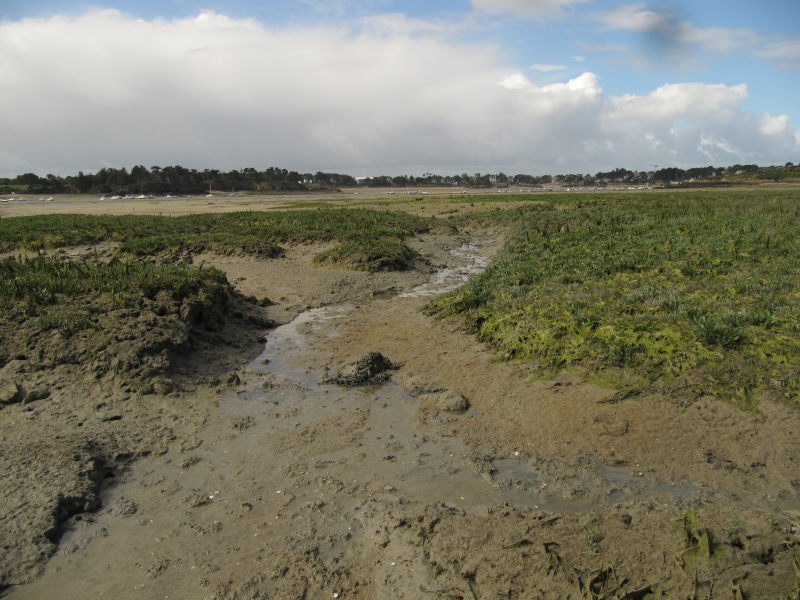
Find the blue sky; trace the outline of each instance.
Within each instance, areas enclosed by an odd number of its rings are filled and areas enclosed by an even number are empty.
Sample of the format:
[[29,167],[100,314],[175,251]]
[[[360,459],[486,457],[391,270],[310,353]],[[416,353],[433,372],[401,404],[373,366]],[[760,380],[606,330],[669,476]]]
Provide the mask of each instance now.
[[224,168],[279,166],[308,170],[341,170],[358,175],[426,171],[593,172],[618,166],[644,169],[653,164],[682,166],[800,162],[800,33],[800,3],[795,0],[631,2],[604,0],[448,0],[437,2],[378,0],[159,0],[77,2],[50,0],[3,0],[0,6],[0,176],[25,171],[60,173],[142,163]]

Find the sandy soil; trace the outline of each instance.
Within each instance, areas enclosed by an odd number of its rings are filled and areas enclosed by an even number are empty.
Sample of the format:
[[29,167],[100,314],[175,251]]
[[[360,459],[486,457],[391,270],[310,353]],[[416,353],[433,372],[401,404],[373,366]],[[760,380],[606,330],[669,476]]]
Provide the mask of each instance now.
[[[266,316],[286,324],[267,333],[265,345],[254,341],[263,331],[232,320],[226,342],[185,358],[183,387],[164,393],[133,393],[87,381],[79,364],[37,374],[48,381],[51,397],[0,409],[3,478],[1,567],[6,598],[232,599],[373,598],[797,598],[800,588],[799,416],[765,397],[760,415],[747,415],[710,398],[685,408],[657,395],[624,400],[567,372],[550,381],[535,381],[525,363],[502,363],[451,323],[430,319],[421,310],[428,298],[401,293],[433,277],[431,267],[412,273],[371,275],[318,268],[309,261],[316,248],[294,248],[283,259],[255,260],[201,256],[194,259],[223,268],[242,294],[272,299]],[[325,382],[373,350],[395,362],[388,384],[344,387]],[[466,240],[430,235],[414,242],[434,267],[477,259],[449,253]],[[485,238],[477,254],[491,256],[499,241]]]
[[[0,203],[0,217],[28,216],[46,214],[108,214],[112,215],[147,214],[170,216],[238,211],[249,211],[354,207],[367,207],[380,210],[401,210],[422,216],[447,216],[452,214],[486,210],[487,206],[482,202],[474,203],[472,196],[493,197],[505,203],[505,193],[528,194],[533,202],[543,192],[524,188],[499,191],[495,190],[452,188],[446,187],[408,190],[389,188],[346,188],[335,190],[289,194],[281,193],[264,194],[256,193],[215,194],[211,197],[199,196],[136,198],[103,199],[95,195],[60,195],[53,197],[22,195],[18,197],[3,196],[10,201]],[[524,202],[510,202],[509,207]]]
[[332,192],[324,194],[280,195],[247,195],[241,194],[221,195],[210,198],[204,196],[178,197],[171,198],[162,196],[144,199],[135,199],[101,200],[99,196],[81,195],[59,195],[49,202],[38,196],[23,196],[0,205],[0,217],[23,216],[46,214],[107,214],[116,215],[139,214],[152,214],[168,216],[203,213],[228,212],[242,210],[268,210],[286,208],[302,208],[307,205],[313,206],[319,202],[335,204],[337,198],[347,199],[350,195]]
[[129,198],[110,199],[94,195],[73,195],[41,196],[37,195],[1,196],[9,201],[0,203],[0,217],[23,216],[46,214],[111,214],[116,215],[139,214],[152,214],[170,216],[201,213],[211,213],[247,210],[268,210],[314,208],[318,206],[329,206],[333,207],[364,203],[371,204],[381,202],[395,204],[409,202],[414,202],[414,198],[422,198],[442,194],[485,194],[486,190],[467,190],[448,188],[427,188],[424,194],[413,194],[389,188],[361,189],[345,188],[341,190],[331,190],[290,194],[286,193],[215,193],[210,197],[205,195],[173,197],[159,196],[141,199]]
[[[25,194],[0,196],[0,217],[23,216],[46,214],[152,214],[170,216],[201,213],[211,213],[247,210],[275,210],[326,207],[340,207],[363,206],[379,209],[396,209],[423,215],[445,216],[449,214],[486,210],[485,202],[493,197],[510,207],[516,203],[506,203],[506,194],[527,194],[533,202],[541,195],[552,191],[526,187],[496,188],[491,189],[451,187],[416,188],[346,188],[298,193],[214,192],[210,197],[205,195],[173,197],[159,196],[144,199],[132,198],[111,199],[96,195],[64,195],[48,196]],[[797,183],[780,184],[760,183],[759,188],[774,188],[800,187]],[[473,203],[471,196],[482,196],[481,202]],[[753,189],[754,185],[746,185],[744,189]],[[660,193],[656,188],[649,193]],[[585,190],[590,193],[597,190]]]

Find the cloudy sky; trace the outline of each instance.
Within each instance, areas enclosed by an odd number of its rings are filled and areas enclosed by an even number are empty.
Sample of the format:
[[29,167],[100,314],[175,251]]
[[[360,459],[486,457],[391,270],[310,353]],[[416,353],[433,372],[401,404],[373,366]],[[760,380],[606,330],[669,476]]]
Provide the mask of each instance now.
[[26,172],[63,174],[134,165],[226,169],[275,166],[302,171],[335,171],[363,175],[435,172],[590,173],[620,167],[634,168],[800,162],[800,3],[796,0],[687,0],[630,2],[607,0],[193,0],[0,0],[0,177]]

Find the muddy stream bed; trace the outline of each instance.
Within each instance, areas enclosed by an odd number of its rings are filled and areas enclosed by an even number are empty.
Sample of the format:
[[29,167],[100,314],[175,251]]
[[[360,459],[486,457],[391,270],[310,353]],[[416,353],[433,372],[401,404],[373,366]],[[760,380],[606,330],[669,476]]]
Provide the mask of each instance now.
[[[663,481],[634,465],[597,463],[572,475],[545,469],[541,458],[523,449],[489,452],[469,447],[458,437],[426,424],[442,419],[481,423],[481,411],[437,409],[429,400],[447,391],[413,384],[401,365],[386,384],[346,387],[327,382],[337,357],[323,355],[366,306],[423,303],[425,297],[452,289],[488,265],[478,243],[453,250],[453,264],[437,273],[429,283],[397,295],[308,310],[269,333],[263,353],[240,372],[241,382],[217,394],[218,409],[197,437],[161,455],[141,460],[104,492],[104,508],[73,523],[42,578],[7,595],[15,600],[53,598],[304,598],[387,597],[392,589],[400,597],[448,597],[422,591],[421,556],[412,544],[390,544],[414,511],[422,524],[427,510],[453,512],[464,520],[505,510],[518,514],[565,515],[632,502],[649,502],[655,506],[687,506],[710,493],[699,483]],[[428,421],[420,418],[420,406],[428,406]],[[565,493],[574,489],[589,490],[586,494]]]

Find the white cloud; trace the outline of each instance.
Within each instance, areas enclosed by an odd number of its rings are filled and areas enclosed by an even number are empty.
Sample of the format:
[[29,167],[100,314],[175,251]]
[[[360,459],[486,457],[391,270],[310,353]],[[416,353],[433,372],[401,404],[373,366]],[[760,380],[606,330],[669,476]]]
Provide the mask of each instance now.
[[651,47],[663,52],[667,58],[685,59],[682,53],[685,49],[696,48],[718,54],[728,54],[738,51],[743,51],[758,57],[778,60],[795,66],[800,59],[800,39],[781,36],[766,36],[752,29],[743,28],[701,27],[689,21],[680,21],[668,12],[657,12],[647,9],[644,2],[619,6],[613,10],[590,13],[592,18],[610,30],[623,30],[639,32],[644,35],[644,39]]
[[695,44],[716,53],[729,53],[742,48],[752,47],[760,41],[761,37],[754,31],[747,29],[733,29],[717,27],[700,28],[689,22],[683,22],[676,26],[675,32],[676,38],[681,44]]
[[[727,86],[694,83],[689,84],[673,84],[662,86],[646,96],[621,96],[611,100],[612,109],[604,115],[604,129],[619,130],[625,148],[635,147],[637,136],[652,135],[664,145],[663,159],[654,153],[652,162],[660,164],[681,163],[691,156],[694,166],[703,162],[719,165],[747,162],[766,164],[781,162],[781,157],[794,155],[800,150],[787,116],[773,117],[767,114],[760,115],[742,110],[741,103],[749,96],[746,85]],[[672,160],[668,161],[667,149],[672,152]]]
[[741,111],[740,104],[748,95],[747,87],[743,84],[732,86],[717,84],[687,83],[689,84],[668,84],[660,87],[647,96],[625,95],[613,99],[614,111],[609,115],[641,122],[647,122],[655,120],[664,121],[675,121],[689,117],[712,121],[731,120]]
[[537,71],[546,73],[559,71],[567,69],[567,67],[563,65],[541,64],[537,63],[532,65],[531,68]]
[[785,116],[759,115],[742,109],[747,87],[697,83],[665,85],[647,95],[611,96],[603,90],[597,75],[588,72],[569,80],[538,87],[521,73],[507,69],[492,46],[456,43],[420,23],[388,18],[381,27],[274,29],[255,21],[231,19],[212,12],[176,21],[135,19],[114,11],[95,11],[82,16],[0,23],[0,163],[4,176],[23,172],[64,173],[114,166],[179,164],[196,168],[282,167],[304,171],[327,170],[366,174],[434,171],[587,172],[619,166],[643,168],[652,163],[686,166],[743,162],[782,163],[800,156],[799,134]]
[[577,43],[579,47],[589,52],[596,53],[608,53],[625,52],[632,48],[626,44],[617,42],[599,43],[594,44],[581,41]]
[[530,88],[532,84],[529,79],[519,72],[511,74],[499,81],[500,86],[508,90],[521,90]]
[[590,2],[593,0],[472,0],[472,4],[475,8],[489,13],[498,14],[509,14],[519,16],[526,18],[534,18],[554,16],[558,15],[562,13],[563,8],[575,4]]
[[790,132],[791,128],[788,115],[773,116],[765,112],[761,119],[760,132],[765,135],[782,135],[788,132]]
[[756,52],[759,56],[776,59],[784,61],[791,61],[795,62],[800,61],[800,39],[794,38],[779,38],[766,41]]
[[595,74],[588,72],[565,82],[555,83],[539,87],[534,84],[523,75],[517,72],[499,83],[507,89],[526,92],[525,104],[530,108],[534,106],[547,112],[552,108],[557,110],[588,101],[593,102],[602,96],[603,91],[599,84],[599,79]]
[[663,26],[670,18],[666,15],[645,9],[645,2],[619,6],[613,10],[596,12],[592,15],[598,22],[602,23],[610,29],[620,29],[637,31],[642,32],[648,32]]
[[358,7],[363,2],[360,0],[295,0],[297,3],[306,5],[322,14],[333,15],[339,17],[344,17],[348,11]]
[[382,36],[402,36],[425,35],[451,34],[463,29],[465,23],[456,23],[448,21],[438,21],[415,18],[411,18],[401,13],[383,13],[362,18],[359,22],[365,31],[371,34]]

